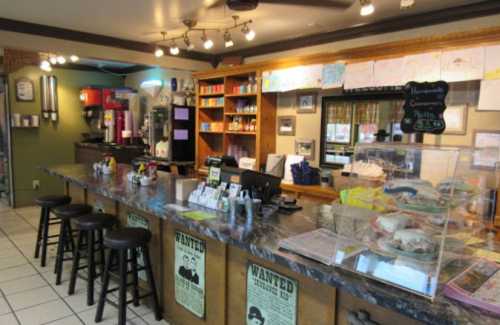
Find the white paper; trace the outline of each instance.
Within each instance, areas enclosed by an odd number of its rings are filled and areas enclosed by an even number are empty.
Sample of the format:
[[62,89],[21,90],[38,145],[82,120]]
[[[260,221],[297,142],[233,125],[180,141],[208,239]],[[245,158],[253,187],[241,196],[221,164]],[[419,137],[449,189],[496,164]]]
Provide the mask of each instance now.
[[448,82],[455,82],[473,80],[479,80],[483,78],[484,70],[484,47],[477,47],[479,48],[474,48],[443,52],[441,58],[441,79]]
[[293,164],[302,162],[305,158],[303,156],[293,155],[287,155],[285,166],[285,175],[282,183],[293,184],[293,178],[291,170],[291,165]]
[[378,61],[375,62],[374,71],[374,77],[376,87],[389,86],[397,86],[404,85],[405,81],[403,80],[404,58],[399,58],[395,59],[391,59]]
[[494,80],[482,80],[480,89],[479,102],[477,110],[482,111],[500,111],[500,103],[499,99],[500,89],[500,79],[496,79]]
[[370,87],[375,86],[374,79],[374,61],[369,61],[360,63],[348,64],[346,68],[345,76],[344,89],[350,89]]
[[500,79],[500,44],[495,46],[490,46],[485,48],[485,54],[484,75],[484,79],[489,80]]
[[430,52],[432,53],[417,54],[404,57],[403,80],[404,84],[411,81],[422,82],[428,81],[427,82],[439,81],[440,77],[441,57],[441,52]]

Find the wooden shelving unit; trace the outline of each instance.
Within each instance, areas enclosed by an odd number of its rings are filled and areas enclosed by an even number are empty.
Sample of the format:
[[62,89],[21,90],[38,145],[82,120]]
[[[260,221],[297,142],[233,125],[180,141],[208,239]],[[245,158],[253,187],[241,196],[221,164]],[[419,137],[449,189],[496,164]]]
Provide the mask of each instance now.
[[[214,156],[227,155],[236,148],[241,152],[246,152],[248,157],[256,158],[256,167],[259,168],[265,164],[268,153],[275,153],[276,129],[276,94],[261,94],[261,71],[255,70],[242,73],[219,74],[215,71],[213,76],[207,75],[198,79],[196,141],[196,167],[198,171],[204,170],[204,162],[208,156]],[[248,121],[255,120],[255,131],[237,130],[239,131],[230,130],[229,125],[234,117]],[[208,107],[202,105],[203,100],[209,97],[216,98],[224,97],[224,106]],[[224,85],[224,93],[199,94],[202,87],[217,85]],[[223,131],[212,131],[200,126],[204,123],[223,123]],[[243,103],[255,107],[255,112],[247,112],[237,111],[237,106]]]

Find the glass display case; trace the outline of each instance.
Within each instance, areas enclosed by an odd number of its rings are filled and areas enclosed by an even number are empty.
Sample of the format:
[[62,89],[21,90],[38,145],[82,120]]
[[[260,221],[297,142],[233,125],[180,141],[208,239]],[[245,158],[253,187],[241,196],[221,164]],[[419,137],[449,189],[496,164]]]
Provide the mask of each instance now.
[[[357,144],[355,149],[352,162],[348,167],[351,172],[348,188],[340,192],[340,204],[334,204],[331,209],[335,235],[333,265],[372,278],[428,298],[433,299],[442,280],[440,276],[441,267],[449,267],[459,259],[466,259],[475,255],[468,245],[471,238],[478,238],[491,225],[495,211],[496,190],[498,186],[498,170],[491,169],[487,170],[475,168],[474,162],[479,152],[473,149],[416,145],[379,144]],[[488,151],[488,157],[496,156]]]

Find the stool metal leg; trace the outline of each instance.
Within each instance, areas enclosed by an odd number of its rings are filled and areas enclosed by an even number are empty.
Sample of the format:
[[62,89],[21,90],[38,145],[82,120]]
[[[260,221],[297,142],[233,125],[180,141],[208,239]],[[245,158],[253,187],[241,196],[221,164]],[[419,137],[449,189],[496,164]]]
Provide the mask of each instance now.
[[40,251],[40,245],[42,240],[42,236],[44,227],[43,224],[44,224],[44,220],[45,210],[48,208],[42,207],[40,212],[40,216],[37,234],[37,238],[36,242],[35,251],[34,257],[37,258],[39,257]]
[[126,325],[127,296],[127,249],[120,249],[119,252],[119,294],[118,307],[119,311],[118,320],[118,325]]
[[139,300],[139,291],[138,270],[138,255],[137,248],[132,248],[131,251],[132,258],[131,263],[132,267],[133,287],[133,303],[136,307],[140,305]]
[[114,257],[116,253],[116,251],[111,249],[109,252],[108,257],[105,264],[105,268],[103,280],[97,308],[95,319],[95,322],[98,323],[102,321],[107,291],[108,291],[110,274],[111,269]]
[[46,260],[47,252],[48,238],[49,224],[48,226],[49,221],[50,211],[47,207],[43,211],[43,221],[42,226],[43,224],[42,239],[42,251],[41,262],[41,266],[44,267],[46,266]]
[[94,232],[95,231],[91,230],[87,232],[88,243],[87,248],[88,248],[87,259],[88,268],[87,287],[87,305],[94,305],[94,291],[95,267],[95,253],[94,249],[95,247]]
[[143,245],[145,246],[142,246],[144,259],[145,269],[148,283],[152,294],[154,311],[156,320],[159,321],[161,320],[161,313],[157,294],[156,287],[153,274],[152,269],[149,252],[149,249],[147,245]]
[[84,231],[80,231],[78,235],[77,244],[74,254],[73,261],[72,269],[71,273],[70,282],[68,290],[68,294],[70,295],[74,294],[75,290],[76,283],[78,270],[80,265],[81,250],[83,245],[83,241]]

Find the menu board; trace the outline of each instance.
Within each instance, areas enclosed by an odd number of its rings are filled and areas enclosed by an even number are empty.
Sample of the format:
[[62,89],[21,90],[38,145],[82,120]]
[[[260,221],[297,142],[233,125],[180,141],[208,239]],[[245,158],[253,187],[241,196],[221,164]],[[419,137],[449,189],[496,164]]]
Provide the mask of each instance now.
[[339,88],[343,86],[346,67],[345,63],[337,63],[333,64],[326,64],[323,66],[322,77],[322,88],[324,89]]
[[441,52],[432,52],[421,54],[411,55],[404,57],[403,72],[403,82],[409,82],[414,81],[419,82],[432,81],[436,81],[440,79],[441,69]]
[[484,68],[484,47],[477,47],[479,48],[474,48],[443,52],[441,56],[441,79],[448,82],[456,82],[472,80],[479,80],[483,78]]
[[348,64],[346,68],[345,77],[344,88],[347,89],[365,88],[374,86],[374,61],[368,61],[366,62],[356,63],[352,64]]
[[413,133],[417,132],[439,134],[443,133],[446,126],[443,113],[446,108],[445,101],[449,88],[448,84],[442,80],[438,82],[431,83],[423,82],[425,83],[410,82],[405,87],[405,96],[406,100],[404,106],[404,115],[401,124],[401,128],[404,133]]
[[[145,218],[136,214],[130,212],[127,216],[127,226],[130,227],[149,229],[149,221]],[[144,262],[144,258],[142,250],[138,250],[138,266],[139,268],[144,267],[145,263]],[[138,277],[143,280],[147,281],[146,271],[140,271]],[[131,256],[128,257],[131,258]]]
[[174,274],[175,282],[175,301],[198,317],[203,319],[205,315],[205,261],[206,245],[205,241],[199,239],[179,231],[175,232],[175,265]]
[[319,65],[302,66],[278,70],[268,71],[263,72],[262,89],[263,92],[283,92],[300,89],[308,89],[321,88],[323,65],[317,64]]
[[297,321],[298,281],[275,272],[269,269],[253,263],[249,263],[247,270],[247,294],[246,325],[264,324],[295,325]]

